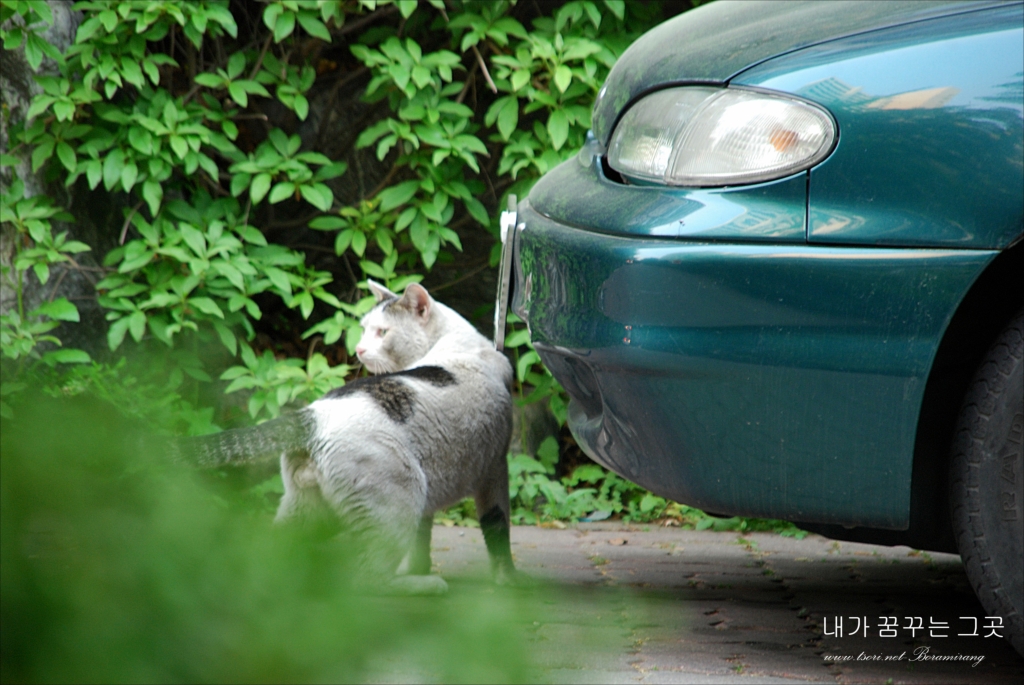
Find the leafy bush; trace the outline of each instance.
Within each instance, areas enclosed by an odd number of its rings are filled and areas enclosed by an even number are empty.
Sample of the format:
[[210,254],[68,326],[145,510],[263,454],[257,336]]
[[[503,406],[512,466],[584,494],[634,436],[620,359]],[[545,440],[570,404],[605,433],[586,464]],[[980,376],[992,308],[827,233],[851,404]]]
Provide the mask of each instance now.
[[[49,181],[63,183],[76,198],[108,195],[124,212],[114,249],[72,241],[51,222],[71,220],[46,198],[26,198],[16,182],[4,202],[2,219],[19,237],[10,241],[17,254],[3,278],[19,294],[17,311],[3,316],[3,354],[8,358],[41,360],[51,365],[90,361],[85,351],[51,349],[60,344],[58,324],[78,320],[77,306],[62,297],[26,312],[20,298],[30,274],[45,285],[51,268],[81,268],[72,255],[92,248],[105,273],[95,288],[108,325],[108,349],[121,352],[129,339],[142,348],[165,345],[193,391],[182,394],[216,406],[214,426],[238,420],[209,387],[247,392],[250,418],[270,418],[291,401],[307,401],[351,374],[344,355],[296,354],[256,335],[283,321],[314,344],[344,342],[349,356],[361,332],[357,320],[372,301],[361,294],[368,276],[397,289],[418,280],[439,260],[450,262],[469,231],[497,232],[493,216],[509,191],[524,195],[535,178],[568,157],[583,143],[593,98],[616,57],[638,34],[662,18],[659,6],[629,6],[617,0],[567,2],[546,17],[524,4],[315,0],[279,0],[245,6],[217,0],[158,3],[82,1],[73,6],[83,14],[73,45],[61,55],[42,35],[53,18],[47,3],[24,0],[3,3],[0,32],[6,51],[20,48],[33,69],[41,91],[11,128],[13,149],[0,162],[6,170],[24,158]],[[308,134],[318,92],[338,76],[368,78],[364,99],[381,113],[352,141],[356,149],[371,149],[384,170],[382,182],[346,203],[348,162],[323,155]],[[273,206],[283,204],[311,230],[310,244],[326,240],[335,258],[328,269],[317,268],[306,252],[274,241]],[[520,381],[537,380],[544,396],[558,393],[529,350],[517,361]],[[10,381],[25,368],[3,370]]]
[[[50,183],[67,187],[77,212],[94,201],[121,207],[120,225],[106,227],[112,247],[81,242],[61,227],[74,219],[47,196],[27,197],[22,180],[7,180],[0,216],[13,257],[1,276],[17,305],[0,317],[3,385],[0,414],[10,416],[9,398],[33,385],[57,396],[91,392],[111,401],[123,412],[164,430],[199,434],[244,421],[271,419],[290,403],[309,402],[359,372],[351,357],[361,331],[358,320],[372,304],[364,283],[372,277],[395,289],[420,280],[436,264],[449,262],[473,233],[488,235],[491,267],[498,256],[496,212],[510,192],[525,196],[535,179],[573,154],[584,141],[594,97],[616,58],[638,35],[664,18],[660,4],[578,0],[552,5],[547,16],[534,3],[361,0],[274,0],[248,4],[217,0],[187,0],[171,3],[86,0],[73,5],[83,15],[72,46],[62,54],[42,35],[54,18],[46,1],[6,0],[0,7],[0,36],[7,51],[21,48],[41,90],[19,120],[8,120],[12,150],[0,158],[4,179],[23,161]],[[521,454],[510,458],[517,522],[614,516],[629,521],[695,517],[698,511],[667,502],[591,464],[554,479],[557,450],[549,444],[536,460]],[[62,337],[81,317],[77,306],[54,287],[39,306],[28,306],[24,294],[74,270],[100,270],[95,286],[110,355],[61,346]],[[310,126],[324,119],[323,91],[359,77],[366,80],[363,100],[376,116],[352,132],[351,149],[332,159],[319,150]],[[559,422],[565,421],[565,395],[532,350],[526,329],[513,317],[506,343],[513,357],[520,402],[547,401]],[[358,193],[349,160],[359,160],[362,149],[379,165],[379,183]],[[460,522],[474,512],[462,504],[440,518]],[[80,254],[94,255],[96,266],[86,267]]]

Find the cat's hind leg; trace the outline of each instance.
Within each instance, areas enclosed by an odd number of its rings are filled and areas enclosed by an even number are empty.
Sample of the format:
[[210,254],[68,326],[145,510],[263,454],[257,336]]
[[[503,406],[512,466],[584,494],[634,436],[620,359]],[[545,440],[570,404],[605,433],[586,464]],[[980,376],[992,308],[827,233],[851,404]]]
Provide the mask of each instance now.
[[296,525],[304,529],[320,532],[326,535],[336,532],[338,526],[337,519],[323,498],[318,481],[317,467],[305,451],[284,453],[281,457],[281,475],[284,491],[274,521],[278,525]]
[[[425,525],[422,514],[426,504],[425,481],[417,478],[399,462],[383,459],[373,464],[364,463],[354,470],[339,468],[326,474],[321,480],[321,491],[341,522],[341,538],[351,551],[356,587],[373,594],[400,595],[437,595],[447,592],[447,583],[438,575],[396,575],[400,565],[407,553],[419,572],[425,563],[421,554],[414,550],[418,540],[427,547],[426,573],[429,573],[429,527],[424,541],[422,532]],[[372,472],[371,478],[364,475]]]
[[496,583],[502,585],[515,583],[519,580],[512,557],[510,542],[510,510],[508,468],[506,459],[502,453],[500,459],[493,460],[491,469],[475,496],[475,502],[481,528],[490,560],[492,573]]

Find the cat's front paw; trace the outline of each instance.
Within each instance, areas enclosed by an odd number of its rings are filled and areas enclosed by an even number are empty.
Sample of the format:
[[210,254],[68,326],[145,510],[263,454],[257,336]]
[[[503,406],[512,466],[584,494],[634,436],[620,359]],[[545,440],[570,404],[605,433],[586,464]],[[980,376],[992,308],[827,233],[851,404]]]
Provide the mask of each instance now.
[[388,585],[391,594],[400,595],[430,596],[442,595],[448,593],[448,586],[445,580],[439,575],[406,575],[393,578]]

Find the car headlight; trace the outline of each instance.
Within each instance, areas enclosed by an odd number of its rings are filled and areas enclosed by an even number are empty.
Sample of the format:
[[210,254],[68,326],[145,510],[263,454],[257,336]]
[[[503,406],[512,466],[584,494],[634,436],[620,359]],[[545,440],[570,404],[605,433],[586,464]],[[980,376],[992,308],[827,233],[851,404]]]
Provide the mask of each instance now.
[[693,86],[664,89],[646,96],[634,103],[617,124],[609,145],[608,164],[625,177],[679,186],[722,186],[768,181],[807,169],[826,157],[832,149],[836,132],[835,123],[826,111],[805,101],[778,94],[744,89]]

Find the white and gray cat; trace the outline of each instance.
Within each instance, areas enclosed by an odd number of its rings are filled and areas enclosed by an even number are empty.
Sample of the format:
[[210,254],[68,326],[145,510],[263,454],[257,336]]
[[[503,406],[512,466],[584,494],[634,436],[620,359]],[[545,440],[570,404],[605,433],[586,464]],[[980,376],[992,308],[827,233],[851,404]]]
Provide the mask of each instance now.
[[506,456],[512,427],[511,365],[473,326],[451,309],[433,299],[421,285],[410,284],[401,297],[373,281],[368,282],[378,304],[361,321],[364,332],[355,352],[366,368],[377,375],[358,379],[332,391],[302,410],[252,428],[228,431],[201,439],[191,450],[195,461],[207,467],[279,457],[285,493],[278,508],[276,522],[333,520],[361,542],[355,565],[363,583],[399,593],[442,593],[448,588],[442,577],[430,574],[430,538],[434,511],[473,495],[496,582],[511,582],[515,573],[509,542],[509,488]]

